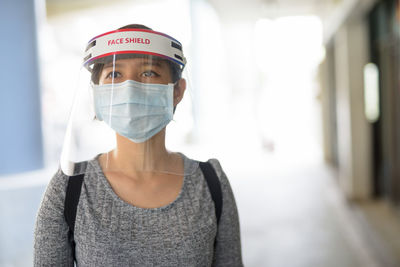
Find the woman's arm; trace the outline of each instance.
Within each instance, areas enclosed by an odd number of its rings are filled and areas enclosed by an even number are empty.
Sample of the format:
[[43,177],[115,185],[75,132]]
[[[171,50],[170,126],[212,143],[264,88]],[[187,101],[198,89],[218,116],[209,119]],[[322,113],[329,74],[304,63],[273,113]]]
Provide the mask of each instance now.
[[210,162],[213,166],[220,180],[223,198],[222,211],[219,223],[217,237],[217,244],[214,253],[214,258],[213,265],[218,267],[223,266],[235,267],[238,266],[243,266],[242,259],[241,250],[240,231],[238,213],[233,193],[226,175],[222,169],[217,159],[211,159]]
[[68,241],[68,227],[64,217],[64,202],[68,176],[66,176],[59,170],[53,177],[48,185],[40,206],[37,217],[34,236],[34,266],[61,266],[72,267],[74,266],[71,246]]

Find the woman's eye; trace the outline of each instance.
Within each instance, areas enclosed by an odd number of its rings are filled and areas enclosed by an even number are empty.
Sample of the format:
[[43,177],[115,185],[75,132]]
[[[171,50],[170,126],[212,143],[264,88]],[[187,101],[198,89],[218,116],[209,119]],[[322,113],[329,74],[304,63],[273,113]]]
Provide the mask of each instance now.
[[106,78],[110,79],[117,78],[121,77],[121,74],[119,72],[113,71],[111,72],[108,74],[107,74]]
[[152,71],[146,71],[141,74],[145,77],[157,77],[159,76],[156,72]]

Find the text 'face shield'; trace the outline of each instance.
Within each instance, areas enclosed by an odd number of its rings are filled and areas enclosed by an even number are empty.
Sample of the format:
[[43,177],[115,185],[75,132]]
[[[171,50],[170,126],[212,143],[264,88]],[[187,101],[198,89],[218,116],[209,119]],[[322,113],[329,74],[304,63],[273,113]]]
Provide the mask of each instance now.
[[90,41],[85,52],[84,67],[79,78],[77,91],[68,124],[61,157],[61,168],[64,173],[69,176],[81,174],[87,172],[85,161],[96,157],[101,166],[103,172],[121,173],[125,175],[133,169],[137,172],[153,172],[177,175],[183,175],[183,168],[177,167],[182,165],[182,158],[173,153],[168,152],[165,148],[165,128],[173,118],[174,111],[179,97],[183,95],[186,84],[181,79],[181,73],[185,63],[180,43],[171,37],[160,33],[147,30],[128,29],[110,32],[96,37]]

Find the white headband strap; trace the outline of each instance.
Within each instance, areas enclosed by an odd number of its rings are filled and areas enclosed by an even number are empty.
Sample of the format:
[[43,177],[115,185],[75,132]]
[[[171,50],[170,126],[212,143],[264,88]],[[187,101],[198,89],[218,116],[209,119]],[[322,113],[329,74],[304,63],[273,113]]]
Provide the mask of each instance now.
[[186,63],[186,60],[183,54],[181,43],[175,39],[165,34],[151,30],[139,29],[123,29],[105,33],[101,35],[97,36],[90,40],[85,51],[84,60],[83,65],[88,68],[93,62],[96,59],[116,54],[142,54],[158,56],[168,59],[184,67]]

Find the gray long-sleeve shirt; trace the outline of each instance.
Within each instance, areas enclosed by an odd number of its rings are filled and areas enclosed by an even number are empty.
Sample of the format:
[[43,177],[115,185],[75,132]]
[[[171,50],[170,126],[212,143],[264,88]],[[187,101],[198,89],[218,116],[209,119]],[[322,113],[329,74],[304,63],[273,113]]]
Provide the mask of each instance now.
[[[117,196],[104,175],[96,159],[89,161],[83,184],[77,211],[74,236],[76,244],[76,255],[78,266],[229,266],[243,266],[242,262],[238,213],[233,194],[229,182],[218,161],[214,159],[210,160],[220,180],[223,197],[223,208],[217,232],[217,226],[214,205],[208,187],[197,162],[188,158],[182,154],[184,161],[184,179],[180,194],[172,203],[159,208],[141,208],[130,205]],[[51,180],[44,195],[38,214],[36,223],[34,247],[34,266],[73,266],[72,250],[68,240],[68,227],[64,217],[64,202],[68,178],[59,170]],[[217,237],[217,245],[214,249],[214,237]]]

